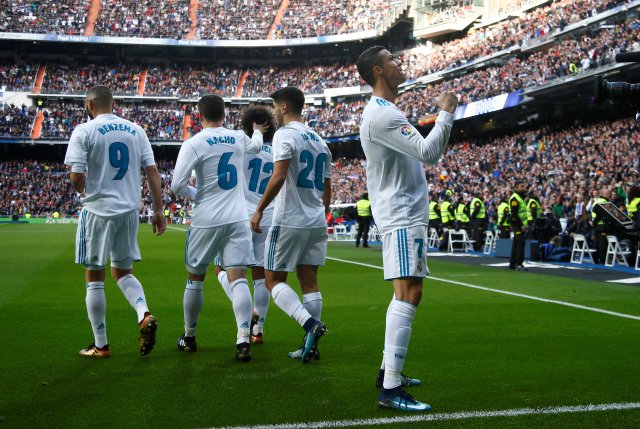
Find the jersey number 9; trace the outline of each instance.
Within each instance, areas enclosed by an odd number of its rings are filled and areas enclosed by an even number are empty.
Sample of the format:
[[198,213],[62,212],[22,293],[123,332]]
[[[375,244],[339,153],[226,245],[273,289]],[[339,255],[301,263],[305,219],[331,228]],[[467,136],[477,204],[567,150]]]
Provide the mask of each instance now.
[[129,165],[129,150],[125,143],[119,142],[113,142],[109,147],[109,160],[110,164],[113,168],[118,169],[118,171],[112,180],[122,180],[127,172]]

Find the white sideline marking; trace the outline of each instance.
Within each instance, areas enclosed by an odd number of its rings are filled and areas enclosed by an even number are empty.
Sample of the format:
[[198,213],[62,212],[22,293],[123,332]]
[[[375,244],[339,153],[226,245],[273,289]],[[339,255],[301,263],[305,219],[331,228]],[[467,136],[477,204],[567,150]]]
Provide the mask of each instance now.
[[184,232],[188,231],[188,227],[187,229],[183,228],[176,227],[169,225],[167,225],[166,228],[168,229],[172,229],[182,231]]
[[444,421],[477,418],[502,417],[512,417],[532,415],[575,413],[602,411],[640,409],[640,403],[636,402],[597,404],[540,408],[526,408],[488,411],[467,411],[450,413],[422,414],[409,415],[385,418],[326,421],[303,423],[289,423],[264,425],[212,427],[208,429],[307,429],[342,428],[364,426],[435,421]]
[[640,277],[632,277],[634,278],[629,278],[614,280],[610,280],[606,282],[613,283],[634,284],[640,283]]
[[[614,316],[636,320],[640,320],[640,316],[625,314],[597,308],[580,305],[562,301],[554,300],[528,295],[507,291],[484,287],[442,278],[430,276],[429,278],[434,280],[457,285],[475,289],[493,292],[523,298],[570,307],[590,311]],[[352,261],[329,257],[327,259],[336,261],[373,268],[382,270],[383,267]]]

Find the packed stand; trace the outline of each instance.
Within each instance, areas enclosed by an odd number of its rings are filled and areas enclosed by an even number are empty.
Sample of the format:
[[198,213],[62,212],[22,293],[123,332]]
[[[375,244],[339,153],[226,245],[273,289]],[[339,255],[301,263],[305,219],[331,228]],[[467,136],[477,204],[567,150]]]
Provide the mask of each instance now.
[[382,22],[388,17],[392,10],[389,1],[381,0],[323,0],[319,1],[305,0],[292,0],[285,11],[281,24],[276,29],[276,38],[296,38],[315,37],[334,34],[358,32],[375,29],[377,24]]
[[72,64],[48,63],[42,85],[41,93],[85,94],[91,87],[98,85],[104,85],[109,87],[115,95],[133,95],[137,94],[141,69],[140,65],[108,63],[104,64],[91,63],[82,65]]
[[0,137],[7,138],[30,138],[33,125],[37,111],[32,107],[28,107],[24,105],[18,106],[12,105],[1,105],[0,110]]
[[199,2],[196,38],[203,39],[247,40],[258,39],[266,39],[280,5],[280,0],[207,0]]
[[45,216],[57,211],[63,215],[72,216],[77,214],[80,200],[69,180],[68,168],[61,163],[51,162],[28,161],[0,161],[0,215],[4,216],[18,214],[22,215],[29,213],[34,216]]
[[188,32],[191,26],[191,22],[188,15],[189,0],[102,0],[100,14],[96,24],[95,34],[100,36],[133,37],[170,38],[180,38]]
[[90,4],[90,0],[74,0],[40,1],[34,0],[28,1],[0,0],[0,32],[38,33],[51,34],[80,35],[84,33],[86,19]]
[[622,51],[640,48],[640,20],[637,19],[611,28],[602,29],[592,36],[586,34],[565,40],[547,50],[537,52],[524,59],[513,57],[504,65],[489,67],[428,87],[407,91],[400,96],[396,104],[406,113],[410,120],[415,121],[422,116],[436,112],[435,98],[444,91],[450,91],[457,94],[461,104],[466,104],[497,95],[544,84],[565,77],[579,74],[591,69],[597,68],[614,61],[616,54]]
[[37,66],[31,63],[27,63],[2,60],[4,61],[0,61],[0,88],[4,87],[7,91],[32,91],[34,84],[38,68]]
[[198,98],[207,94],[217,94],[223,96],[235,96],[242,70],[238,67],[233,68],[228,66],[211,68],[204,65],[173,64],[169,66],[152,65],[147,67],[147,77],[145,87],[145,95],[180,96],[178,97]]
[[407,76],[412,79],[425,75],[461,66],[476,59],[487,56],[513,46],[519,46],[530,43],[555,31],[626,2],[622,0],[588,0],[577,2],[573,0],[562,0],[554,2],[550,5],[527,12],[523,17],[501,22],[493,26],[475,31],[471,31],[464,37],[435,46],[432,50],[414,49],[406,52],[402,59]]
[[54,102],[49,102],[46,107],[42,109],[43,113],[43,118],[41,134],[41,138],[60,139],[68,139],[76,126],[87,121],[88,118],[86,110],[83,106],[76,103]]

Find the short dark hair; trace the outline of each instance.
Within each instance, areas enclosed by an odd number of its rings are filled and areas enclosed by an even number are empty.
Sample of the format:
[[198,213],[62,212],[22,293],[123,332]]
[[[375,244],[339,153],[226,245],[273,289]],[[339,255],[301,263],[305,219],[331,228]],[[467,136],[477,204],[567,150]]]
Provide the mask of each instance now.
[[276,130],[275,118],[272,109],[267,106],[254,104],[249,106],[243,110],[240,120],[242,129],[248,136],[252,136],[253,132],[253,123],[264,124],[268,124],[268,128],[263,135],[263,139],[265,142],[269,142],[273,140],[273,136]]
[[280,89],[272,93],[270,96],[273,100],[279,103],[283,103],[287,105],[289,109],[291,109],[293,113],[297,114],[301,114],[304,107],[305,101],[305,97],[303,92],[299,89],[295,87],[288,86]]
[[379,54],[381,51],[387,49],[380,45],[375,45],[362,52],[358,58],[356,64],[359,74],[365,82],[371,86],[374,86],[376,80],[373,71],[373,66],[383,66],[383,58]]
[[110,89],[106,86],[101,85],[97,85],[89,89],[86,95],[86,101],[93,101],[95,105],[104,108],[110,108],[113,102],[113,96]]
[[198,102],[197,106],[200,113],[207,121],[215,122],[220,121],[224,118],[225,107],[223,98],[214,94],[203,96]]

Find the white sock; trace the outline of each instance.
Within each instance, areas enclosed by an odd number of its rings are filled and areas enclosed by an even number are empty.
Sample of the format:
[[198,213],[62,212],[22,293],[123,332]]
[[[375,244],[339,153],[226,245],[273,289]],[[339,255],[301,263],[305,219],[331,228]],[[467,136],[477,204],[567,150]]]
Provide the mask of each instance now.
[[133,274],[127,274],[119,279],[117,283],[130,305],[134,308],[137,314],[138,322],[139,324],[144,318],[145,313],[149,311],[144,292],[141,284]]
[[196,334],[197,324],[200,312],[202,308],[204,299],[203,296],[203,282],[188,280],[185,289],[183,300],[184,316],[185,332],[185,336],[194,337]]
[[322,296],[320,292],[311,292],[313,293],[303,294],[303,305],[311,315],[311,316],[317,320],[321,320],[322,306]]
[[384,351],[385,369],[385,374],[383,386],[386,389],[392,389],[401,385],[401,374],[406,356],[411,333],[411,326],[416,313],[416,306],[403,301],[393,300],[390,306],[385,335],[385,347]]
[[228,280],[227,273],[227,272],[223,270],[217,275],[219,281],[225,293],[230,301],[234,301],[232,299],[232,293],[230,285]]
[[270,295],[268,290],[265,285],[265,279],[254,280],[254,309],[258,314],[259,316],[257,324],[254,327],[254,332],[251,334],[255,335],[263,332],[265,320],[267,314],[270,301]]
[[[389,317],[391,313],[391,304],[395,299],[395,294],[394,294],[391,301],[386,313],[386,325],[384,326],[389,326]],[[385,368],[384,349],[383,351],[383,356],[380,369],[384,370]]]
[[252,313],[252,300],[248,285],[247,279],[242,278],[234,281],[230,284],[232,303],[237,325],[237,344],[248,343],[249,341],[250,330],[249,330]]
[[283,282],[278,284],[272,289],[271,294],[276,305],[280,308],[293,319],[302,326],[313,316],[305,309],[298,296],[289,285]]
[[86,306],[88,315],[94,336],[94,342],[97,347],[103,347],[108,344],[106,333],[106,323],[105,319],[106,313],[106,300],[104,292],[104,282],[88,282],[86,285]]

